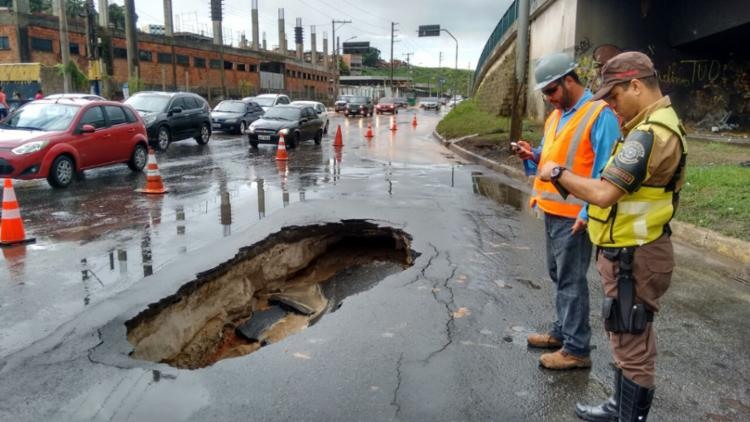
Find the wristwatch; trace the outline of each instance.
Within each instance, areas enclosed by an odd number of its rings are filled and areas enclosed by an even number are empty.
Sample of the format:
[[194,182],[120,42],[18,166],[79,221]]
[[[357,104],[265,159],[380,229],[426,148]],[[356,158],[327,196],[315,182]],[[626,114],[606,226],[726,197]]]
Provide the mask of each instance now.
[[561,166],[557,166],[552,169],[551,173],[550,178],[553,181],[557,181],[557,180],[567,168]]

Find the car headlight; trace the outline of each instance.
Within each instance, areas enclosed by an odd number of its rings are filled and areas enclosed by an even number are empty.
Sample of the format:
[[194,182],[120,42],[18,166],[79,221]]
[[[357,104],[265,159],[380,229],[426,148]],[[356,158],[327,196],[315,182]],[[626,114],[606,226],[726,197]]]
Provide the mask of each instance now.
[[288,127],[283,129],[279,130],[278,134],[283,135],[288,135],[289,131]]
[[255,133],[255,127],[252,123],[246,130],[247,133]]
[[17,155],[22,155],[32,153],[39,151],[48,145],[49,141],[47,139],[42,141],[36,141],[27,143],[12,149],[11,152]]
[[157,115],[155,114],[150,114],[143,116],[144,123],[147,127],[148,126],[155,122]]

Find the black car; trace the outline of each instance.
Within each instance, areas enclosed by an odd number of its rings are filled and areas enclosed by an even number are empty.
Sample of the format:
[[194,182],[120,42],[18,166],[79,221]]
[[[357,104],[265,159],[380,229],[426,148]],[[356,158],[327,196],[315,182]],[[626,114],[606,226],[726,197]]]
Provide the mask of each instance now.
[[334,105],[334,110],[336,113],[341,112],[345,112],[350,98],[354,97],[350,95],[342,95],[340,96],[339,96]]
[[147,130],[149,141],[162,151],[166,150],[171,142],[193,137],[201,145],[208,144],[211,133],[211,127],[208,103],[201,97],[195,94],[186,92],[138,92],[124,102],[131,106],[139,112],[143,119]]
[[353,115],[372,116],[374,112],[374,108],[372,100],[368,97],[360,96],[352,96],[349,100],[345,113],[346,117]]
[[288,148],[294,148],[302,141],[313,139],[316,145],[320,145],[323,134],[323,122],[317,115],[313,108],[309,106],[280,105],[268,109],[264,115],[249,126],[247,131],[249,142],[252,148],[257,148],[259,143],[277,144],[281,133],[285,138],[285,143]]
[[249,125],[265,113],[259,104],[251,101],[226,100],[220,102],[211,112],[212,129],[243,134]]

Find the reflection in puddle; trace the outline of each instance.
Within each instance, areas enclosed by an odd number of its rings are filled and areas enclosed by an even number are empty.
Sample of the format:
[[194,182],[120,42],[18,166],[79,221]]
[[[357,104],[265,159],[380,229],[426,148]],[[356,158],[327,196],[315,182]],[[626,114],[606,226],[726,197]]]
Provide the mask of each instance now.
[[473,172],[472,175],[473,192],[494,200],[499,203],[509,205],[519,210],[528,209],[525,204],[528,202],[529,194],[523,191],[517,186],[517,182],[507,179],[503,179],[496,177],[485,176],[478,172]]
[[342,223],[302,227],[289,227],[252,246],[241,249],[234,259],[198,275],[197,279],[181,287],[177,293],[154,304],[126,323],[128,341],[134,346],[133,357],[191,369],[208,366],[222,359],[248,354],[267,344],[277,342],[314,324],[327,312],[336,311],[345,297],[367,290],[382,279],[412,265],[416,253],[410,249],[411,239],[405,232],[359,220],[349,220]]

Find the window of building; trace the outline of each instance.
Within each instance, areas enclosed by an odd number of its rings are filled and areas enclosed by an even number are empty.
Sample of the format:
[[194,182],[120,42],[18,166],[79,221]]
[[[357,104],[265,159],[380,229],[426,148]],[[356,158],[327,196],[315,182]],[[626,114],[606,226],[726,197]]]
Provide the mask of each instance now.
[[251,72],[257,72],[257,65],[250,65],[249,70]]
[[246,65],[244,64],[238,63],[237,66],[237,70],[242,72],[246,71]]
[[4,36],[0,37],[0,50],[5,50],[10,49],[9,43],[9,39],[7,36]]
[[158,54],[157,52],[157,62],[160,63],[167,64],[171,64],[172,62],[172,54],[170,53],[163,53],[159,52]]
[[232,70],[233,68],[234,63],[229,61],[224,61],[224,69],[227,70]]
[[143,50],[139,50],[139,60],[142,61],[148,62],[152,62],[152,52],[150,51]]
[[176,61],[178,65],[185,66],[189,66],[189,57],[185,55],[177,55],[176,57]]
[[70,53],[70,54],[77,55],[81,55],[80,51],[80,47],[79,44],[75,43],[70,43],[69,47]]
[[127,57],[127,50],[126,48],[114,47],[113,50],[113,57],[115,58],[126,59]]
[[32,50],[47,52],[53,52],[53,44],[52,40],[33,37],[31,37],[31,46]]
[[194,67],[199,68],[205,68],[206,66],[206,61],[204,58],[200,58],[194,57],[193,59],[193,63]]
[[213,69],[220,69],[222,65],[222,64],[221,60],[211,59],[209,63],[210,68]]

